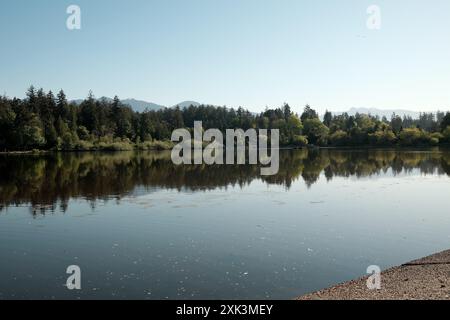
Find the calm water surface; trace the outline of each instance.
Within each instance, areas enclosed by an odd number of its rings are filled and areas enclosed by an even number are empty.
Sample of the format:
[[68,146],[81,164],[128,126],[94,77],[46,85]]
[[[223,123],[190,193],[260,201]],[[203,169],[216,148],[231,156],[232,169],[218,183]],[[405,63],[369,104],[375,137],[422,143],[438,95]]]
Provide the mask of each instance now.
[[[155,299],[287,299],[363,275],[370,264],[384,268],[450,248],[450,152],[436,149],[429,151],[359,150],[309,150],[281,151],[279,175],[261,178],[258,166],[173,166],[168,152],[93,154],[59,154],[40,156],[0,156],[0,299],[21,298],[103,299],[118,298]],[[67,278],[66,269],[69,265],[79,265],[82,271],[82,291],[70,291],[64,286]]]

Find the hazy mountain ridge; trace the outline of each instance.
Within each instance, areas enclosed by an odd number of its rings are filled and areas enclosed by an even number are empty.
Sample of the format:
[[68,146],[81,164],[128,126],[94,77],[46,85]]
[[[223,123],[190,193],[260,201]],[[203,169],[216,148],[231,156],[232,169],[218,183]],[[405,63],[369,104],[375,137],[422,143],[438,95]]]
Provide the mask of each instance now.
[[357,113],[362,114],[369,114],[373,116],[386,117],[387,119],[391,119],[391,117],[394,113],[399,116],[403,118],[404,116],[411,117],[414,119],[419,119],[420,112],[410,110],[402,109],[389,109],[367,108],[352,108],[347,111],[337,112],[332,112],[333,115],[338,115],[346,113],[352,116],[356,115]]
[[[351,108],[347,111],[332,111],[332,115],[339,115],[345,113],[353,116],[358,113],[361,114],[369,114],[374,116],[385,117],[390,120],[393,113],[403,118],[405,116],[415,119],[419,119],[420,112],[404,109],[394,109],[396,108],[389,109],[367,108]],[[131,107],[135,111],[139,112],[143,112],[146,110],[159,110],[165,108],[172,108],[177,107],[183,108],[191,106],[199,106],[203,104],[195,101],[186,100],[174,105],[170,107],[158,104],[151,102],[130,98],[128,99],[121,100],[122,103]],[[114,99],[107,97],[102,97],[97,100],[105,99],[108,103]],[[70,101],[79,104],[85,100],[82,99],[78,99]],[[256,112],[253,114],[257,114],[260,112]],[[434,113],[437,111],[430,111]]]
[[192,105],[195,106],[199,106],[202,104],[194,101],[184,101],[182,102],[181,102],[175,105],[174,107],[178,107],[177,106],[181,108],[188,107]]
[[[143,112],[146,110],[159,110],[167,107],[166,106],[146,101],[131,98],[127,99],[121,100],[122,103],[131,107],[134,111],[139,112]],[[179,106],[180,108],[189,107],[190,105],[199,106],[202,104],[194,101],[183,101],[171,107],[175,107]],[[76,99],[71,101],[72,102],[77,104],[81,104],[85,99]],[[114,99],[107,97],[102,97],[96,100],[105,100],[110,102]]]
[[128,99],[124,99],[126,100],[122,100],[122,103],[130,106],[133,110],[138,112],[142,112],[148,109],[149,110],[158,110],[164,108],[164,106],[150,102],[142,101],[144,100]]
[[[154,103],[141,100],[138,100],[130,98],[131,99],[127,99],[121,100],[122,103],[129,106],[135,111],[139,112],[143,112],[146,110],[159,110],[164,108],[165,106]],[[107,97],[102,97],[97,100],[105,100],[109,102],[110,102],[114,99]],[[78,104],[82,103],[85,99],[79,99],[75,100],[70,101]]]

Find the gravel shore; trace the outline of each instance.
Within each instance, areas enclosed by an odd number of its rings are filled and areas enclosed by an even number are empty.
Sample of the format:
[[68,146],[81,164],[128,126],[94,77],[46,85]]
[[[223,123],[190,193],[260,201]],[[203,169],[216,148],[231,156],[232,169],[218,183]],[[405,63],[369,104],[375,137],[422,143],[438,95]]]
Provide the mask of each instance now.
[[299,297],[298,300],[450,300],[450,249],[421,259],[415,260],[397,267],[390,268],[381,273],[381,290],[369,290],[366,284],[368,276],[337,285],[333,287]]

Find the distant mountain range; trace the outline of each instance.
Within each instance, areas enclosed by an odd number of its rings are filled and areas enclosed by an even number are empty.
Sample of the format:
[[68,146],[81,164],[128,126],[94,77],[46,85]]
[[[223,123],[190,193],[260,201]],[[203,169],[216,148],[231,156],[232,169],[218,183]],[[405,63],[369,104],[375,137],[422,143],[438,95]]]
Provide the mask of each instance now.
[[[391,119],[392,114],[394,113],[399,116],[403,118],[405,116],[409,116],[415,119],[419,118],[420,112],[413,111],[409,110],[397,109],[388,109],[366,108],[351,108],[350,110],[346,111],[345,112],[353,116],[358,113],[361,114],[369,114],[375,116],[379,116],[381,119],[384,115],[387,119]],[[331,112],[335,115],[339,115],[345,113],[343,112]]]
[[[131,99],[125,99],[120,101],[122,102],[122,103],[129,106],[135,111],[139,112],[143,112],[146,110],[159,110],[165,108],[166,106],[161,105],[154,103],[141,100]],[[179,103],[172,107],[180,106],[179,107],[181,108],[188,107],[191,105],[197,106],[201,105],[200,103],[193,101],[184,101]],[[97,100],[105,100],[109,102],[113,101],[113,99],[108,97],[102,97]],[[82,103],[85,99],[77,99],[75,100],[70,101],[72,102],[78,104]]]
[[[333,115],[339,115],[344,113],[348,113],[350,115],[355,115],[356,113],[365,114],[370,114],[374,116],[379,116],[381,119],[384,115],[388,119],[390,119],[393,113],[401,117],[409,116],[415,119],[419,118],[420,112],[402,109],[388,109],[366,108],[352,108],[347,111],[337,112],[332,112]],[[131,99],[120,100],[122,103],[131,107],[134,111],[141,112],[148,110],[159,110],[164,108],[168,106],[166,106],[154,103],[141,100]],[[197,106],[201,105],[201,103],[194,101],[183,101],[171,107],[179,106],[181,108],[188,107],[192,105]],[[72,102],[79,104],[84,100],[82,99],[78,99],[76,100],[72,100]],[[112,101],[114,99],[107,97],[103,97],[98,100],[104,99],[108,101]]]
[[180,103],[179,103],[173,107],[179,106],[178,107],[182,108],[191,106],[191,105],[195,106],[199,106],[202,104],[194,101],[184,101]]
[[128,105],[134,110],[140,112],[142,112],[148,109],[149,110],[158,110],[164,108],[164,106],[157,104],[140,100],[132,99],[126,99],[121,101],[123,104]]
[[[145,101],[133,99],[124,99],[126,100],[121,100],[122,103],[131,107],[134,111],[141,112],[145,111],[146,110],[158,110],[164,108],[165,106]],[[105,100],[109,102],[113,101],[113,99],[108,97],[102,97],[97,100]],[[78,104],[82,103],[85,99],[79,99],[75,100],[70,101],[77,104]]]

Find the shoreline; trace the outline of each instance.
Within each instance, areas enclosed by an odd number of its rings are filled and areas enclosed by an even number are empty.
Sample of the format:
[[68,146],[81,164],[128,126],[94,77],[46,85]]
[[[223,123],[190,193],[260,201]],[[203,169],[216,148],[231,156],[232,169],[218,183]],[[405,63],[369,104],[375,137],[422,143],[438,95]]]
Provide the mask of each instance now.
[[298,297],[294,300],[450,300],[450,250],[447,250],[394,267],[385,270],[381,272],[381,289],[377,290],[369,290],[366,285],[369,275],[324,289]]
[[[306,146],[302,147],[282,146],[277,149],[281,150],[299,150],[303,149],[316,150],[400,150],[404,151],[411,150],[415,151],[418,150],[433,150],[437,149],[450,150],[450,144],[442,144],[444,145],[432,146],[413,146],[415,147],[407,146],[367,146],[339,146],[341,147],[329,146],[324,147],[318,146]],[[141,148],[134,146],[131,149],[115,150],[107,148],[105,149],[96,148],[92,149],[68,150],[34,150],[12,151],[0,151],[0,155],[37,155],[41,154],[64,153],[73,153],[96,152],[115,152],[150,151],[166,151],[172,149],[158,146],[147,148]]]

